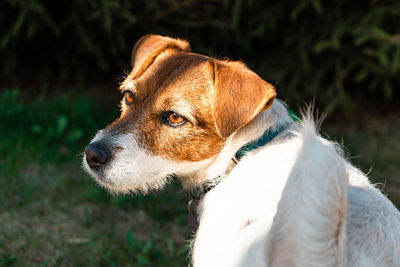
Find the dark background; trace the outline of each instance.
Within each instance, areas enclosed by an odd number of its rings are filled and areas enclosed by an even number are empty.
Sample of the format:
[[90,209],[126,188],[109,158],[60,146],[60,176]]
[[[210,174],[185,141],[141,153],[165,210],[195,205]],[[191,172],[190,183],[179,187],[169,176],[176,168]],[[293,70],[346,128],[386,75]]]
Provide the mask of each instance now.
[[24,1],[2,1],[0,14],[2,65],[2,80],[7,86],[24,85],[37,89],[45,82],[57,87],[67,87],[78,83],[83,85],[107,82],[119,78],[124,71],[129,71],[130,51],[136,40],[145,34],[156,33],[189,40],[194,51],[218,57],[228,57],[234,60],[243,60],[266,80],[277,83],[281,89],[281,96],[294,105],[314,98],[330,111],[338,107],[346,110],[359,99],[371,99],[385,101],[398,99],[400,60],[400,1],[329,1],[309,0],[300,1],[188,0],[184,1],[170,0],[133,1],[123,0],[83,1]]
[[158,0],[138,1],[118,0],[88,1],[0,0],[0,266],[123,266],[131,264],[137,266],[187,266],[187,240],[191,237],[186,221],[186,196],[175,182],[164,191],[150,196],[112,196],[97,186],[80,168],[81,152],[97,130],[111,122],[118,114],[119,94],[116,89],[130,69],[131,48],[143,34],[153,33],[186,39],[191,43],[192,51],[216,57],[243,61],[264,79],[277,87],[278,97],[284,100],[295,110],[314,102],[316,109],[328,115],[322,128],[325,136],[344,145],[347,157],[371,177],[396,205],[400,204],[400,1],[373,1],[336,1],[305,0],[296,1],[214,0]]

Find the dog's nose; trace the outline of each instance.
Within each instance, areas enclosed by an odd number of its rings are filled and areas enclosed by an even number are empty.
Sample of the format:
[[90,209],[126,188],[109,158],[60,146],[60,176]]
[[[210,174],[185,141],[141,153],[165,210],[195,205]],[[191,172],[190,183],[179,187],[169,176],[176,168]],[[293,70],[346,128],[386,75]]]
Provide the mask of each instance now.
[[93,142],[88,145],[85,149],[86,160],[88,164],[91,168],[94,168],[99,167],[105,164],[108,160],[110,156],[110,151],[107,146],[103,143],[99,142]]

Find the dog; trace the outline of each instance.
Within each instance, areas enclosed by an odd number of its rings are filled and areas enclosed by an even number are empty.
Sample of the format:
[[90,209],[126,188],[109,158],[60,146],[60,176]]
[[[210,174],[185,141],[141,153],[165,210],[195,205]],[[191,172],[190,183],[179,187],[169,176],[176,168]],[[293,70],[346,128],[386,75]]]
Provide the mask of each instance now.
[[99,131],[85,150],[83,162],[85,170],[102,186],[114,193],[146,192],[162,188],[173,177],[177,176],[184,188],[195,195],[189,208],[192,219],[198,226],[192,246],[192,265],[200,266],[400,266],[400,213],[388,199],[374,186],[363,173],[346,161],[339,146],[318,135],[318,125],[307,111],[299,122],[291,118],[284,103],[277,99],[275,88],[240,62],[221,60],[190,52],[190,46],[187,41],[156,35],[145,35],[135,44],[132,54],[132,70],[119,87],[124,96],[121,102],[121,116],[104,129]]

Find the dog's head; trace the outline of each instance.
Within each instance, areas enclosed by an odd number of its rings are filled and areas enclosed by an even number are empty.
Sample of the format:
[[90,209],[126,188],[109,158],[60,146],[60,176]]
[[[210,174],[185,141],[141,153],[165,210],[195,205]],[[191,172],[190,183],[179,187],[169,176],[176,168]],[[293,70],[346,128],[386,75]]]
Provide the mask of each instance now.
[[[189,44],[185,41],[156,35],[148,35],[141,38],[134,46],[132,56],[132,71],[120,86],[123,96],[121,103],[121,116],[107,127],[99,132],[85,150],[84,165],[87,171],[102,185],[115,192],[146,191],[152,188],[158,188],[166,182],[169,175],[176,173],[190,177],[196,170],[209,164],[221,150],[230,135],[249,122],[261,111],[271,106],[276,94],[273,86],[263,80],[243,64],[239,62],[222,61],[191,52]],[[197,184],[191,179],[182,182],[186,188]]]

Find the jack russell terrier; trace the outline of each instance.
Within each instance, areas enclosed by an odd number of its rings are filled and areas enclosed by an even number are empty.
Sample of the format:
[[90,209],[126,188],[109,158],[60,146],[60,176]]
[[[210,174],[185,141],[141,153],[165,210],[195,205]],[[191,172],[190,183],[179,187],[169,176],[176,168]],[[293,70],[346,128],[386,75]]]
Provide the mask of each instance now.
[[192,218],[198,226],[192,246],[192,262],[194,266],[377,266],[400,267],[400,213],[382,193],[374,187],[365,175],[346,160],[339,146],[321,137],[309,111],[305,114],[300,122],[292,121],[285,104],[275,98],[275,88],[249,69],[243,63],[217,59],[190,52],[190,45],[187,41],[156,35],[146,35],[134,45],[132,56],[132,71],[119,87],[124,95],[121,102],[122,116],[99,132],[85,149],[84,166],[99,184],[116,193],[145,192],[162,188],[171,178],[177,176],[185,189],[198,192],[189,207]]

